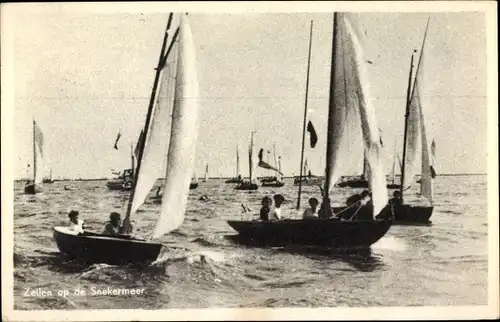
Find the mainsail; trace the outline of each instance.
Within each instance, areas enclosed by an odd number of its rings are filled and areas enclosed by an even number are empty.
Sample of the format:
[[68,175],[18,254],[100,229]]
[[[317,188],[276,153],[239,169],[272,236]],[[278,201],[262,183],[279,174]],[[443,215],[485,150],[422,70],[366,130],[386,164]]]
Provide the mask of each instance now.
[[204,179],[205,183],[208,179],[208,163],[206,166]]
[[163,195],[160,216],[153,234],[154,239],[178,228],[184,220],[190,183],[190,175],[193,170],[199,124],[199,92],[197,74],[197,62],[193,37],[185,13],[181,17],[178,41],[178,52],[175,93],[175,98],[173,107],[170,143],[168,151],[165,183],[163,187]]
[[363,57],[359,41],[345,14],[336,14],[334,25],[334,56],[332,60],[332,78],[330,86],[330,98],[327,151],[327,174],[325,190],[329,193],[340,176],[347,162],[343,151],[347,151],[348,132],[358,120],[360,120],[365,152],[366,153],[368,180],[372,192],[373,210],[376,216],[387,204],[388,198],[386,184],[386,178],[382,161],[382,150],[380,144],[380,136],[375,115],[375,111],[368,92],[368,80],[364,66],[365,59]]
[[[131,210],[133,215],[144,202],[148,194],[158,179],[164,176],[164,172],[166,159],[166,154],[168,150],[169,144],[171,124],[172,120],[171,115],[174,102],[173,98],[174,94],[176,77],[178,44],[176,41],[173,45],[171,54],[167,58],[165,66],[162,70],[161,81],[160,87],[157,96],[152,119],[150,125],[143,152],[140,173],[138,173],[137,183]],[[139,146],[143,135],[143,132],[140,133],[138,145]]]

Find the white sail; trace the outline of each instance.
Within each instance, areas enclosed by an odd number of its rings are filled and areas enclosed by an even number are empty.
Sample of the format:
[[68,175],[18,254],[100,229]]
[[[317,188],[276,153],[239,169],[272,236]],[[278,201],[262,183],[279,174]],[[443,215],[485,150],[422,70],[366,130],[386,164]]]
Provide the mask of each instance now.
[[[427,136],[422,108],[422,104],[419,104],[419,118],[421,137],[421,170],[420,193],[428,199],[432,204],[432,183],[431,162],[429,152],[429,146],[427,142]],[[423,83],[424,73],[423,67],[424,61],[424,50],[421,53],[419,64],[419,68],[417,72],[415,83],[414,96],[419,97],[418,102],[421,103],[420,95],[421,87]]]
[[366,153],[368,180],[372,194],[373,206],[373,212],[376,216],[386,206],[388,201],[386,179],[383,161],[383,151],[380,142],[380,132],[377,125],[377,119],[375,115],[375,110],[369,92],[369,80],[366,74],[365,63],[360,44],[352,27],[344,15],[340,15],[340,25],[345,24],[346,37],[344,46],[351,54],[346,58],[350,63],[345,65],[347,73],[351,79],[350,85],[354,85],[353,90],[353,97],[356,98],[360,116],[365,149]]
[[199,124],[199,94],[197,74],[197,61],[195,53],[195,45],[186,14],[182,14],[178,39],[178,62],[176,76],[175,98],[172,115],[172,128],[167,158],[166,177],[164,185],[160,216],[153,234],[154,239],[178,228],[184,220],[191,176],[194,166]]
[[283,178],[281,174],[282,172],[281,157],[280,155],[278,158],[278,169],[279,171],[277,173],[277,177],[280,182],[281,180],[282,182]]
[[338,18],[335,39],[335,56],[333,61],[334,79],[333,89],[334,93],[333,119],[334,127],[333,125],[332,144],[331,155],[327,156],[328,161],[326,166],[330,175],[329,180],[330,184],[328,193],[331,191],[341,175],[348,172],[353,159],[345,156],[352,155],[351,151],[355,141],[361,143],[361,141],[355,139],[360,137],[360,130],[359,105],[356,91],[352,73],[354,72],[351,60],[353,58],[352,45],[346,46],[349,41],[344,22],[344,15],[339,13]]
[[33,167],[34,175],[34,183],[37,184],[42,182],[44,177],[44,173],[46,172],[45,166],[44,153],[44,137],[43,133],[36,123],[37,122],[33,121],[33,140],[34,140],[33,144],[34,152],[33,150],[34,163]]
[[131,213],[134,214],[144,202],[148,194],[158,179],[164,176],[165,163],[170,139],[171,121],[171,115],[174,99],[175,79],[175,75],[177,67],[177,48],[174,47],[166,62],[165,66],[162,71],[161,81],[154,108],[154,110],[144,148],[141,164],[140,171],[137,175],[137,183],[132,204]]

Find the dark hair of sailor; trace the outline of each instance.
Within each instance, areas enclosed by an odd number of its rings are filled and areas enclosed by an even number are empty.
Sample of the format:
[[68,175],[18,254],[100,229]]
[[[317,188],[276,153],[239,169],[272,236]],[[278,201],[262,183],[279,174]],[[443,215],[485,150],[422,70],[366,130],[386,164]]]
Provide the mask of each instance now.
[[116,218],[117,219],[121,219],[121,215],[120,214],[116,212],[112,212],[110,215],[110,220],[112,220]]
[[79,215],[79,212],[74,210],[71,210],[68,215],[69,218],[71,218],[75,217]]

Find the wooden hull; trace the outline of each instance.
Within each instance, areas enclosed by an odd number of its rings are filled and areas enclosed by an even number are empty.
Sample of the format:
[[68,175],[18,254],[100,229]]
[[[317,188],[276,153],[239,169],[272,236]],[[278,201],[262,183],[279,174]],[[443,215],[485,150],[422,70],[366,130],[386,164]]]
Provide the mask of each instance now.
[[301,186],[314,186],[323,185],[323,180],[320,178],[302,178],[302,180],[301,179],[297,178],[295,178],[294,183],[295,186],[298,186],[300,183],[302,181]]
[[368,188],[369,186],[369,184],[367,180],[357,179],[359,180],[354,179],[356,180],[348,180],[341,182],[340,182],[336,185],[341,188],[345,187],[358,188]]
[[[433,206],[422,206],[403,205],[391,207],[394,220],[393,225],[428,225],[431,223],[429,220],[432,215],[433,210]],[[332,207],[334,213],[338,213],[342,211],[343,216],[349,217],[353,215],[358,207],[356,207],[346,210],[345,211],[346,207]]]
[[391,184],[387,184],[387,188],[390,189],[399,189],[400,187],[400,185],[398,184],[389,183]]
[[256,190],[258,189],[258,185],[254,183],[242,182],[237,186],[233,189],[240,190]]
[[95,233],[86,233],[82,235],[77,235],[66,227],[54,227],[53,232],[53,236],[60,251],[69,257],[95,263],[120,264],[142,263],[151,262],[156,260],[160,252],[162,245],[141,240],[131,238],[127,236],[113,237]]
[[35,194],[40,192],[36,184],[29,184],[24,187],[24,193],[27,194]]
[[341,221],[338,219],[330,219],[326,220],[320,219],[296,220],[290,220],[286,219],[274,222],[262,221],[228,221],[228,224],[239,233],[239,240],[248,243],[256,245],[283,246],[291,244],[306,245],[318,245],[339,248],[365,248],[370,246],[376,242],[386,234],[392,224],[392,220],[372,221]]
[[194,183],[190,183],[190,187],[189,188],[190,190],[197,189],[199,184],[200,183],[196,182]]
[[123,191],[128,191],[132,190],[132,183],[124,184],[124,182],[120,181],[108,181],[106,184],[106,185],[109,190],[118,191],[116,190]]
[[42,182],[42,183],[47,184],[51,184],[55,181],[54,180],[50,179],[44,179]]
[[275,177],[268,177],[256,178],[259,180],[263,183],[268,183],[272,182],[277,181],[277,177],[273,176]]
[[262,183],[262,187],[282,187],[286,184],[284,182],[280,182],[274,181],[276,182],[264,182]]

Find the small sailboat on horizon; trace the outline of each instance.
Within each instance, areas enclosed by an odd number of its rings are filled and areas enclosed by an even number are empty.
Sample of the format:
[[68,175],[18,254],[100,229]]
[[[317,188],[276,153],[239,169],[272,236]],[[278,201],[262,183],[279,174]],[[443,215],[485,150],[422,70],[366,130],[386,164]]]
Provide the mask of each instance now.
[[232,183],[239,183],[243,180],[242,179],[240,168],[240,167],[239,148],[237,144],[236,151],[236,173],[235,177],[231,178],[230,178],[224,182],[229,184]]
[[247,181],[243,180],[233,189],[240,190],[256,190],[258,189],[258,185],[254,177],[255,175],[255,164],[253,159],[254,155],[254,135],[255,131],[251,131],[251,137],[250,141],[248,154],[249,156],[249,180]]
[[35,194],[41,192],[39,184],[43,183],[43,175],[44,169],[43,165],[44,149],[44,138],[43,133],[34,120],[33,119],[32,128],[32,140],[33,170],[33,180],[26,182],[24,189],[24,194]]

